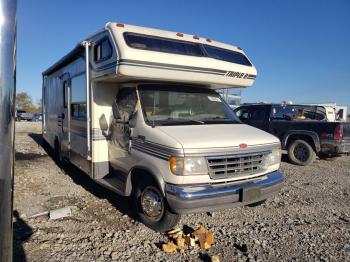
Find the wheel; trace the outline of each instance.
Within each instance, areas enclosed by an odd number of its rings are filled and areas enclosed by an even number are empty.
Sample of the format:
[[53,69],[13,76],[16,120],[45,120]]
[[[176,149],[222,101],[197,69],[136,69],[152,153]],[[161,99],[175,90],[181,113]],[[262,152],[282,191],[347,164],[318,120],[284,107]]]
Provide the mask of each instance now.
[[140,181],[136,186],[136,191],[134,195],[134,200],[136,208],[136,212],[141,222],[150,228],[156,231],[163,232],[169,231],[175,227],[179,221],[181,216],[170,211],[167,203],[161,192],[155,182],[151,181]]
[[310,164],[315,160],[316,156],[315,152],[312,147],[309,143],[303,140],[296,140],[292,142],[288,148],[288,156],[291,163],[298,165],[305,166]]
[[266,199],[250,204],[246,205],[249,207],[254,207],[259,206],[265,203],[266,201]]

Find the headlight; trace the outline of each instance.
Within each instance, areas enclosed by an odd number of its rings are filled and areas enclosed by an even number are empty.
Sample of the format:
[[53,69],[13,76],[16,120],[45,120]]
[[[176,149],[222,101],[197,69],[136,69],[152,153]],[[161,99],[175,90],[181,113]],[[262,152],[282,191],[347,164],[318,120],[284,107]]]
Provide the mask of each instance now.
[[277,148],[275,149],[273,149],[271,153],[267,154],[264,159],[264,165],[263,163],[264,168],[268,168],[268,167],[273,165],[280,164],[282,152],[281,149]]
[[198,175],[207,174],[208,170],[206,160],[204,157],[171,157],[169,161],[170,167],[171,172],[175,175]]

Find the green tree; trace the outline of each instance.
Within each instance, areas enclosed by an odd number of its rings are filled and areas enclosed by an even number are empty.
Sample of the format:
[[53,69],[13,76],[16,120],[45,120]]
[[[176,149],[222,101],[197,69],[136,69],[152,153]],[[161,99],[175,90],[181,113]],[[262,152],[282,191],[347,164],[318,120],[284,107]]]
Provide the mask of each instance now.
[[33,103],[32,98],[25,92],[21,92],[16,94],[16,108],[19,110],[23,110],[29,112],[36,113],[37,110]]
[[37,103],[36,107],[37,111],[37,113],[42,113],[42,99],[40,98]]

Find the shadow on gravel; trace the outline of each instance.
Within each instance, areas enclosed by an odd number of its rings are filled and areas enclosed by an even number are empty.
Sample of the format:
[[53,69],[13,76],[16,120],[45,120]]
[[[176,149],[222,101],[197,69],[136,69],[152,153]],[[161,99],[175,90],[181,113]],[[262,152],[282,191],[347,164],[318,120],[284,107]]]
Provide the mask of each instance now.
[[14,210],[13,215],[14,219],[13,228],[13,261],[19,261],[17,262],[27,261],[25,252],[23,248],[23,243],[30,238],[30,237],[33,233],[33,231],[31,227],[23,220],[19,217],[19,214],[17,210]]
[[106,199],[116,208],[122,213],[127,215],[134,220],[138,220],[137,217],[133,211],[131,202],[129,198],[121,196],[113,192],[98,184],[94,181],[86,174],[78,168],[71,164],[66,162],[61,163],[57,163],[52,149],[47,145],[43,139],[41,134],[33,133],[29,133],[29,136],[39,145],[43,148],[46,152],[65,173],[70,176],[75,183],[81,186],[95,196],[101,199]]
[[34,153],[29,153],[15,152],[15,160],[17,161],[30,160],[34,160],[45,157],[47,156],[45,155]]

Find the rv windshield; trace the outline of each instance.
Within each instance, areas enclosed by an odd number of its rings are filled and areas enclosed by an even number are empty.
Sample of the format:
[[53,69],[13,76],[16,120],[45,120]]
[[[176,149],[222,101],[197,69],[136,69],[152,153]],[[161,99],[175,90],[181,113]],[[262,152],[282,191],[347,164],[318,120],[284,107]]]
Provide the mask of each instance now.
[[219,94],[212,90],[207,88],[175,85],[162,85],[147,84],[139,86],[138,90],[141,101],[142,108],[146,123],[150,125],[190,125],[213,124],[226,124],[241,123],[226,103],[221,98]]

